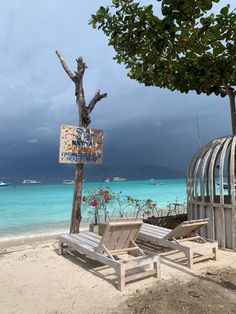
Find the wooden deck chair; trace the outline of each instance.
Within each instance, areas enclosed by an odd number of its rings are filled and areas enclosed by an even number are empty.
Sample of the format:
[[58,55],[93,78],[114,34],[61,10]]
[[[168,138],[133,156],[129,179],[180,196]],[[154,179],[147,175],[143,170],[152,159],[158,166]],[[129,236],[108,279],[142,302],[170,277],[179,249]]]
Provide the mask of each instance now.
[[[125,283],[129,281],[134,280],[150,275],[154,275],[155,277],[159,277],[159,260],[160,258],[158,254],[147,255],[139,248],[135,242],[141,227],[142,221],[135,219],[122,219],[114,221],[110,221],[107,225],[102,237],[92,232],[83,232],[76,234],[67,234],[59,236],[59,254],[63,254],[63,248],[65,244],[77,251],[84,254],[90,258],[114,268],[118,278],[118,288],[120,291],[125,287]],[[129,274],[130,270],[139,268],[139,269],[147,265],[153,265],[152,269],[147,270],[141,269],[142,273]],[[133,256],[129,259],[125,260],[120,258],[124,252]]]
[[187,259],[187,267],[192,268],[194,262],[197,262],[211,258],[215,259],[216,261],[218,249],[218,242],[212,240],[206,239],[198,235],[197,232],[201,227],[207,225],[209,218],[204,219],[185,221],[180,224],[173,230],[149,224],[144,223],[141,228],[138,236],[138,240],[150,242],[161,246],[168,247],[180,251],[184,253]]

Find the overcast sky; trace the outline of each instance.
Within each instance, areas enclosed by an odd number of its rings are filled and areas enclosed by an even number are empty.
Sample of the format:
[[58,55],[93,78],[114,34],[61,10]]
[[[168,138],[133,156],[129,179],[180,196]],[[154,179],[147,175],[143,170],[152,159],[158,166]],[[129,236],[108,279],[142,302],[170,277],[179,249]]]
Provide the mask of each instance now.
[[[91,14],[95,12],[100,5],[105,5],[112,1],[85,1],[71,0],[67,2],[60,0],[16,0],[6,1],[2,0],[0,14],[0,148],[0,179],[29,176],[33,176],[39,173],[45,176],[55,176],[55,170],[60,175],[60,170],[66,166],[58,165],[59,133],[61,124],[77,124],[78,118],[74,95],[74,86],[63,70],[55,53],[56,48],[61,50],[71,70],[75,70],[75,58],[82,56],[88,66],[86,72],[84,85],[87,102],[91,99],[97,89],[108,93],[108,97],[97,104],[92,114],[92,127],[105,130],[104,165],[132,164],[143,165],[149,164],[170,167],[185,171],[189,160],[199,147],[196,122],[196,113],[198,113],[201,142],[206,143],[216,137],[231,134],[229,105],[227,99],[214,96],[198,96],[193,92],[187,95],[153,87],[146,87],[127,78],[126,70],[112,59],[114,55],[113,49],[107,45],[108,41],[103,33],[94,29],[88,24]],[[229,2],[233,8],[235,0],[222,1],[215,6],[215,11]]]

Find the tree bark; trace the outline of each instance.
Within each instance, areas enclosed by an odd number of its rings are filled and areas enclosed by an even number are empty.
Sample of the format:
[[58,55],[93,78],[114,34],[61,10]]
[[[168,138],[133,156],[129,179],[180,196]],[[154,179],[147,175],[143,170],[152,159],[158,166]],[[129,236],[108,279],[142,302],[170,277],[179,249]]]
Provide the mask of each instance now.
[[[79,126],[87,128],[91,121],[90,118],[90,114],[94,108],[97,102],[106,97],[108,95],[105,93],[101,95],[99,89],[87,107],[86,104],[83,86],[83,79],[84,73],[87,67],[83,61],[82,57],[76,59],[77,65],[77,70],[74,75],[67,65],[61,53],[57,49],[56,53],[60,61],[63,68],[75,85],[75,90],[76,102],[78,107],[79,119]],[[70,233],[80,233],[80,223],[82,218],[81,211],[82,188],[83,182],[83,176],[84,164],[80,163],[76,164],[75,171],[75,182],[73,200],[71,219],[70,228]]]
[[232,86],[225,84],[222,86],[221,87],[221,93],[228,95],[230,102],[231,121],[232,130],[232,134],[235,135],[236,135],[236,111],[235,104],[236,90]]
[[231,115],[232,131],[233,135],[236,135],[236,116],[235,99],[235,92],[229,92],[228,97],[229,95],[230,103]]
[[81,203],[82,191],[83,179],[83,175],[84,165],[82,164],[76,164],[75,169],[75,180],[73,200],[72,211],[71,216],[70,229],[70,233],[79,233],[80,231],[80,225],[82,217],[81,210]]

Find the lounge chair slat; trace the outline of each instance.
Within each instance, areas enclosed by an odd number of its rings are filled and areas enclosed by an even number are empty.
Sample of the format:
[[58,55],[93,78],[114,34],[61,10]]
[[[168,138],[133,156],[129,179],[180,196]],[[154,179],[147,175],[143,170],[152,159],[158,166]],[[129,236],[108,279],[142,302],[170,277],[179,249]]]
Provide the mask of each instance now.
[[146,260],[149,259],[150,263],[155,262],[155,256],[148,256],[150,257],[144,256],[139,257],[141,256],[138,257],[134,259],[133,258],[131,263],[127,262],[124,264],[123,264],[125,269],[127,270],[131,269],[135,267],[141,267],[145,265],[146,265]]
[[82,233],[72,234],[71,235],[72,237],[81,238],[81,240],[88,240],[95,244],[99,243],[99,240],[95,239],[97,238],[92,238],[90,235],[85,232],[80,232]]
[[87,231],[89,232],[85,232],[94,238],[101,240],[101,236],[98,234],[93,232]]
[[115,229],[114,226],[111,226],[111,229],[112,235],[116,236],[114,237],[111,236],[109,240],[107,246],[108,244],[108,249],[113,250],[117,250],[123,248],[125,248],[124,243],[124,238],[127,238],[127,230],[131,230],[129,229],[131,228],[126,225],[122,226],[117,226]]
[[151,236],[159,238],[163,238],[164,237],[162,233],[161,235],[158,231],[158,230],[155,232],[145,229],[141,229],[139,235],[140,238],[140,235],[145,234],[151,235]]
[[140,225],[135,225],[133,226],[131,231],[130,232],[129,236],[126,241],[125,243],[125,247],[129,247],[129,246],[133,244],[131,244],[132,242],[130,241],[136,241],[138,235],[141,227],[143,224],[144,223],[140,222]]
[[101,239],[101,236],[98,235],[98,237],[94,237],[90,232],[82,232],[78,234],[81,235],[82,235],[87,238],[90,239],[90,240],[96,242],[94,243],[99,243]]
[[149,236],[155,238],[157,238],[162,239],[163,237],[163,236],[157,233],[152,233],[148,231],[141,229],[139,234],[138,239],[144,238],[143,237],[144,235]]
[[87,243],[83,241],[83,242],[73,237],[70,236],[72,235],[63,235],[59,237],[59,241],[67,243],[67,242],[74,243],[76,245],[78,245],[86,250],[89,250],[91,252],[95,252],[96,247]]
[[132,223],[132,225],[137,225],[135,224],[139,225],[143,223],[142,222],[141,220],[130,221],[129,219],[129,221],[119,222],[120,221],[112,222],[111,221],[110,226],[123,226],[128,225],[129,227]]
[[120,228],[115,228],[112,232],[112,226],[111,229],[111,235],[107,244],[107,246],[110,250],[114,250],[117,249],[117,243],[119,240],[119,239],[122,234],[121,230],[121,226]]
[[128,227],[127,225],[125,226],[123,226],[121,230],[121,233],[116,245],[116,249],[121,249],[122,247],[126,248],[130,247],[130,236],[133,226],[132,227]]
[[[144,277],[143,273],[136,273],[138,274],[133,274],[126,277],[126,280],[131,281],[133,281]],[[154,274],[155,271],[153,270],[149,270],[145,272],[145,276],[149,276]]]
[[141,231],[144,231],[149,232],[153,234],[158,234],[158,235],[163,237],[167,235],[171,230],[170,229],[166,229],[166,231],[163,231],[163,229],[160,229],[159,226],[146,226],[146,224],[143,224],[141,228]]
[[131,240],[136,239],[140,228],[142,224],[142,220],[126,220],[123,224],[119,222],[118,221],[109,223],[109,229],[108,227],[106,228],[101,242],[98,247],[97,252],[102,253],[100,254],[104,253],[104,249],[103,245],[109,250],[119,249],[130,246]]
[[172,231],[172,229],[170,229],[159,226],[147,223],[144,223],[141,228],[141,229],[144,228],[154,228],[158,227],[158,230],[165,232],[164,233]]
[[104,233],[100,242],[96,251],[97,251],[97,253],[103,254],[104,252],[104,246],[107,246],[110,236],[110,225],[108,228],[108,224],[105,229]]
[[93,238],[89,235],[85,233],[81,233],[79,234],[72,234],[71,236],[76,238],[87,243],[90,243],[91,245],[98,246],[98,245],[100,241],[98,239],[94,238]]
[[[142,225],[142,220],[134,218],[127,218],[129,219],[124,219],[124,222],[120,222],[119,219],[114,219],[110,221],[110,228],[112,235],[106,234],[108,235],[104,236],[103,243],[106,247],[107,248],[111,250],[120,249],[126,247],[126,248],[130,247],[131,243],[131,240],[135,240],[137,237],[140,227],[141,223]],[[98,251],[103,252],[99,250],[102,248],[98,248]]]
[[82,236],[81,238],[81,236],[75,237],[72,233],[71,235],[71,239],[74,239],[78,241],[84,245],[90,246],[95,250],[98,246],[98,244],[93,242],[86,238]]
[[180,224],[169,233],[169,234],[165,236],[165,239],[178,238],[190,235],[190,233],[196,232],[199,229],[203,226],[207,224],[208,224],[208,220],[204,219],[202,219],[198,222],[195,220],[189,221],[185,221]]
[[141,228],[141,230],[139,231],[143,232],[147,232],[151,234],[156,235],[159,237],[164,237],[169,233],[168,231],[164,232],[161,230],[159,230],[159,228],[154,226],[153,228],[145,228],[147,227]]

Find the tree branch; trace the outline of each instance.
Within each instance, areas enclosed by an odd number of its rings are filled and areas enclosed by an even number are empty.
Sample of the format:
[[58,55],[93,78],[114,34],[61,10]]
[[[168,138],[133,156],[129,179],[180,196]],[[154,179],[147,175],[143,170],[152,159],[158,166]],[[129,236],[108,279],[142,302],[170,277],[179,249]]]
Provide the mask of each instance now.
[[221,88],[221,92],[228,95],[236,96],[236,91],[232,86],[228,85],[225,85],[220,87]]
[[70,70],[66,64],[63,56],[58,49],[57,51],[56,49],[56,53],[61,63],[61,64],[65,71],[74,83],[76,80],[76,78]]
[[82,78],[84,74],[85,70],[87,67],[87,66],[84,62],[82,57],[78,57],[80,58],[76,59],[77,65],[77,70],[76,75],[78,79]]
[[227,86],[221,86],[220,89],[221,87],[221,92],[225,94],[228,94],[228,90]]
[[91,113],[95,106],[97,102],[106,97],[107,95],[107,93],[101,94],[100,95],[100,90],[98,90],[95,94],[93,98],[90,102],[87,108],[89,113]]
[[76,100],[79,108],[80,116],[80,124],[84,126],[85,126],[89,125],[91,121],[89,115],[88,111],[87,111],[85,98],[83,84],[83,78],[85,70],[87,67],[85,63],[83,61],[82,57],[78,57],[80,58],[76,59],[77,65],[77,71],[75,71],[76,79],[75,86],[75,90]]

